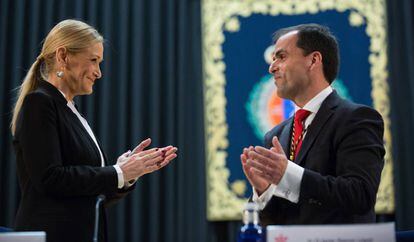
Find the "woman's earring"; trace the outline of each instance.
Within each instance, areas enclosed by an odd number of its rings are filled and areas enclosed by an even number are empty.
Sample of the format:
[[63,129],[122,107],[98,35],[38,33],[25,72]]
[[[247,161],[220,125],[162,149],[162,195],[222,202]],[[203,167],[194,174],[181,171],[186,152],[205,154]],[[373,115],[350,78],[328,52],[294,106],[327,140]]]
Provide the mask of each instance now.
[[62,78],[64,74],[64,72],[62,71],[57,71],[56,74],[58,78]]

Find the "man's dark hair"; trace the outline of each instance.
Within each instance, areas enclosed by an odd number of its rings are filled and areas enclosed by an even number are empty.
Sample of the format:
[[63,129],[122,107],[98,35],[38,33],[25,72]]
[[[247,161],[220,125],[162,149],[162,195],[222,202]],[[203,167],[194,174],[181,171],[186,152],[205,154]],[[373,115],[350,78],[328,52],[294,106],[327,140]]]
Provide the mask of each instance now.
[[337,41],[334,35],[330,31],[328,27],[323,26],[316,24],[302,24],[299,25],[281,29],[275,32],[273,36],[274,44],[282,36],[290,32],[294,31],[298,31],[298,38],[296,46],[302,49],[305,56],[315,51],[320,52],[322,56],[323,70],[324,75],[330,85],[333,82],[337,75],[339,67],[339,50]]

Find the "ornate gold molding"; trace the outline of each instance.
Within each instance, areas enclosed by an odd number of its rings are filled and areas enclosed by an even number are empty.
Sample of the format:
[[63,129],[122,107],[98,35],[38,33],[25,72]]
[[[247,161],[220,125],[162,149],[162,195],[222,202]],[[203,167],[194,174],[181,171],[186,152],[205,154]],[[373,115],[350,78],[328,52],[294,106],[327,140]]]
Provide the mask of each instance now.
[[207,171],[207,212],[209,220],[225,220],[240,219],[242,208],[246,200],[239,197],[230,187],[228,179],[230,174],[226,166],[228,140],[227,137],[228,129],[225,112],[226,101],[225,90],[226,80],[224,72],[226,67],[223,58],[222,44],[225,42],[224,31],[236,32],[240,29],[239,17],[247,17],[253,14],[275,15],[289,15],[314,14],[329,10],[334,10],[339,12],[350,11],[349,20],[350,25],[358,27],[366,22],[366,33],[370,40],[369,52],[370,74],[372,81],[372,97],[374,107],[382,114],[385,124],[385,132],[384,136],[386,150],[385,165],[377,198],[376,211],[380,213],[390,213],[394,211],[394,202],[392,152],[392,147],[390,129],[390,109],[387,80],[388,76],[387,65],[386,21],[385,0],[308,0],[304,1],[298,0],[203,0],[202,5],[204,82],[205,120]]

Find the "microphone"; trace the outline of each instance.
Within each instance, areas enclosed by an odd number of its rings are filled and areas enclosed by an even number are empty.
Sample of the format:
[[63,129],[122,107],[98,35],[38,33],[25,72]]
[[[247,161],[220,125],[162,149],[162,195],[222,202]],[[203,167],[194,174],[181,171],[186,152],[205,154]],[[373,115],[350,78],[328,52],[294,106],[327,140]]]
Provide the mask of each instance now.
[[100,206],[103,201],[105,201],[106,197],[104,196],[106,195],[100,194],[97,198],[95,209],[95,224],[94,231],[93,242],[98,242],[98,238],[99,222],[99,218]]

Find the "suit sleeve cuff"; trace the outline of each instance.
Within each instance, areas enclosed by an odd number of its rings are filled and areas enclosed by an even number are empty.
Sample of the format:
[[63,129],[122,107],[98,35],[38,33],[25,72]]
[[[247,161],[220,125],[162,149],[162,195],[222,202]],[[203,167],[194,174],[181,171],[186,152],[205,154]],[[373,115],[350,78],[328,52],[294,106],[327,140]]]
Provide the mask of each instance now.
[[285,172],[281,180],[274,190],[274,194],[272,195],[286,199],[294,203],[298,203],[300,194],[300,187],[303,176],[304,170],[304,168],[291,161],[288,161],[288,164]]
[[117,173],[118,183],[118,189],[120,189],[124,187],[124,180],[123,173],[120,167],[118,166],[120,165],[116,165],[112,166],[114,167]]

